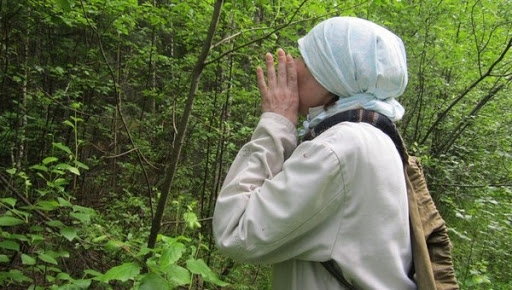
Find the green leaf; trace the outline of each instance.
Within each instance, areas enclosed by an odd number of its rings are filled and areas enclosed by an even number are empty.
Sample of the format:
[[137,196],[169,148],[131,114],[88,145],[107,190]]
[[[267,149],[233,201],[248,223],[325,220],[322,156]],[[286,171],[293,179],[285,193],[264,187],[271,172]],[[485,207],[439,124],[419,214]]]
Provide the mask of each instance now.
[[71,10],[71,6],[69,0],[55,0],[57,5],[64,11],[66,12],[70,12]]
[[58,202],[60,206],[65,207],[71,207],[72,205],[69,201],[64,199],[60,197],[57,197]]
[[201,259],[189,259],[186,263],[188,269],[194,274],[199,274],[201,275],[209,273],[211,271],[204,261]]
[[80,175],[79,169],[75,167],[70,166],[70,167],[67,168],[67,170],[76,175]]
[[0,226],[13,226],[22,224],[26,223],[22,220],[11,216],[1,216],[0,219]]
[[[67,179],[63,178],[58,178],[53,181],[53,185],[57,186],[58,187],[62,186],[63,185],[67,185],[69,183]],[[63,175],[63,172],[62,173]]]
[[[51,173],[54,173],[58,175],[62,175],[66,173],[59,168],[53,168],[51,171]],[[47,184],[50,186],[54,185],[53,184],[49,182]]]
[[476,284],[478,285],[483,284],[487,284],[491,283],[491,282],[487,276],[483,275],[476,275],[472,277],[472,281]]
[[58,263],[55,258],[51,256],[48,254],[44,253],[40,253],[38,256],[39,259],[47,263],[57,265]]
[[58,161],[58,158],[51,156],[49,157],[45,157],[47,158],[43,159],[42,163],[45,165],[47,165],[53,162]]
[[56,165],[55,168],[55,169],[60,170],[66,170],[70,167],[72,166],[66,163],[60,163]]
[[4,241],[0,241],[0,248],[6,249],[9,250],[19,251],[20,249],[20,245],[16,241],[10,240],[2,240]]
[[[103,274],[97,271],[89,269],[85,269],[87,270],[84,270],[84,273],[94,277],[99,277],[103,276]],[[96,279],[94,280],[98,280],[100,279]]]
[[159,275],[155,273],[149,273],[144,275],[140,281],[139,290],[167,290],[171,289],[168,281]]
[[189,284],[191,280],[191,276],[189,271],[186,269],[182,267],[175,264],[169,267],[166,271],[167,275],[173,283],[173,286],[178,286],[185,285]]
[[77,229],[72,227],[64,227],[60,229],[60,234],[66,238],[67,240],[72,241],[77,237],[77,233],[78,233]]
[[201,275],[205,280],[213,283],[219,286],[226,286],[230,284],[219,279],[216,275],[206,264],[202,259],[191,259],[186,262],[187,269],[188,268],[192,273]]
[[44,172],[48,172],[48,168],[46,166],[42,165],[39,165],[38,164],[31,166],[30,169],[38,170]]
[[94,214],[95,210],[89,207],[86,207],[77,205],[73,205],[73,211],[76,212],[86,213],[91,215]]
[[117,240],[110,240],[105,246],[106,250],[111,251],[117,251],[127,245],[121,241]]
[[77,160],[75,160],[75,165],[78,167],[88,170],[89,168],[87,165]]
[[186,222],[188,228],[193,229],[200,228],[201,226],[195,213],[191,212],[187,212],[183,214],[184,219]]
[[36,203],[36,205],[37,207],[43,210],[47,211],[51,211],[59,208],[60,206],[57,201],[53,200],[41,200]]
[[[83,122],[84,120],[82,118],[76,117],[71,116],[70,118],[75,122],[77,123],[79,122]],[[80,104],[78,103],[74,103],[71,105],[74,109],[78,109],[80,108]],[[77,106],[72,106],[75,105]]]
[[30,234],[30,237],[32,244],[35,244],[35,242],[40,242],[45,241],[45,237],[41,235],[37,234]]
[[70,281],[74,279],[67,273],[61,272],[60,274],[59,272],[56,276],[57,279],[62,280]]
[[25,254],[22,254],[21,256],[22,264],[27,265],[35,265],[36,263],[36,259]]
[[72,152],[69,147],[59,142],[60,143],[54,143],[56,142],[52,143],[54,147],[66,153],[71,154],[72,154]]
[[102,235],[98,237],[97,237],[92,240],[93,243],[98,243],[103,241],[107,239],[107,236],[106,235]]
[[69,252],[64,250],[61,250],[55,253],[60,257],[67,258],[71,257],[70,256]]
[[0,198],[0,202],[8,205],[11,207],[14,207],[17,201],[15,198],[2,198],[1,200]]
[[[45,230],[45,227],[43,227],[39,225],[33,225],[29,227],[30,231],[35,232],[33,233],[37,232],[41,232]],[[22,237],[27,237],[24,235],[23,235]],[[21,239],[21,237],[19,238],[17,239]]]
[[472,239],[464,233],[462,233],[458,231],[454,228],[450,228],[452,227],[448,228],[448,231],[459,237],[460,239],[468,241],[471,241]]
[[112,268],[105,273],[101,279],[103,282],[107,283],[111,280],[119,280],[123,282],[125,282],[129,280],[131,280],[138,276],[140,272],[141,267],[137,264],[132,262],[128,262],[118,266],[116,266]]
[[17,171],[16,168],[9,168],[11,169],[7,169],[6,172],[11,175],[14,175],[16,172]]
[[60,76],[63,75],[64,75],[65,71],[62,67],[58,66],[55,67],[54,68],[53,66],[52,71],[55,73]]
[[67,120],[66,119],[63,123],[66,125],[70,126],[71,128],[75,128],[75,126],[71,121]]
[[50,221],[47,221],[46,224],[52,227],[61,228],[59,227],[64,227],[65,225],[64,223],[58,220],[54,220]]
[[0,263],[6,263],[10,261],[9,257],[7,255],[1,254],[0,255]]
[[166,244],[162,254],[160,258],[160,264],[164,267],[166,267],[177,262],[182,256],[186,249],[185,245],[175,240],[173,240],[166,243]]
[[10,279],[19,283],[22,282],[32,282],[32,279],[24,275],[23,272],[20,271],[15,269],[16,270],[10,270],[7,275],[9,278]]
[[[80,108],[82,105],[82,103],[78,102],[74,102],[72,103],[71,104],[71,108],[73,108],[75,110],[81,109]],[[78,119],[82,120],[79,118],[71,117],[73,120]]]
[[92,217],[88,214],[84,213],[78,213],[74,212],[69,214],[71,215],[71,216],[85,224],[89,223],[91,218]]

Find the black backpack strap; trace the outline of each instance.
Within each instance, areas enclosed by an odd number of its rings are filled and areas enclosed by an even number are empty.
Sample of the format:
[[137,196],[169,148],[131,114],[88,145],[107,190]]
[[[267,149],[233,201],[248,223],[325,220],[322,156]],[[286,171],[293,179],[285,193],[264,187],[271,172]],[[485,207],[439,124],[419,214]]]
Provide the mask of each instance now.
[[331,127],[341,122],[360,122],[363,118],[363,112],[366,110],[360,109],[354,109],[356,110],[351,110],[338,113],[332,116],[325,119],[307,133],[303,138],[304,141],[310,140],[314,138],[322,133]]
[[355,109],[338,113],[324,120],[311,130],[303,137],[303,141],[311,140],[336,124],[343,122],[353,122],[357,123],[362,122],[368,123],[379,129],[391,138],[401,157],[404,164],[406,164],[408,159],[408,155],[403,141],[393,121],[378,112],[362,109]]
[[321,263],[338,281],[343,286],[348,289],[355,289],[353,285],[348,282],[343,275],[342,271],[338,265],[335,261],[331,259],[325,262],[321,262]]

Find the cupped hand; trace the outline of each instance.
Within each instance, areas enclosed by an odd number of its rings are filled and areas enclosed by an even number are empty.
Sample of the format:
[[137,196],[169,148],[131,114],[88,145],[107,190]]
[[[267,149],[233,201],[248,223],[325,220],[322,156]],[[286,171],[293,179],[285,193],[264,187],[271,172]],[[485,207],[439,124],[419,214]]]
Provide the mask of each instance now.
[[263,69],[260,67],[257,68],[257,80],[260,93],[262,100],[262,112],[273,112],[282,115],[291,121],[295,125],[297,125],[298,117],[298,109],[299,103],[297,77],[297,73],[295,61],[291,55],[286,55],[282,49],[278,49],[278,60],[277,75],[274,66],[274,59],[271,53],[267,53],[265,57],[267,73],[267,83],[265,80]]

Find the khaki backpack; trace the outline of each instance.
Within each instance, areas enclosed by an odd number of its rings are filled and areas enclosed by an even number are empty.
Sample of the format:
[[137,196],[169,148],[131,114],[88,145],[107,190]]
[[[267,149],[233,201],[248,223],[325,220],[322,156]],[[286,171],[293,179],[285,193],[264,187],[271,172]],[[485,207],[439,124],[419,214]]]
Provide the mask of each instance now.
[[415,277],[418,289],[459,289],[455,275],[451,252],[452,247],[445,222],[442,218],[437,209],[427,187],[422,168],[417,158],[413,156],[408,156],[408,163],[405,167],[405,174],[407,185],[409,208],[409,214],[411,229],[411,235],[415,273]]
[[[408,154],[402,139],[394,123],[386,117],[376,112],[362,109],[357,109],[339,113],[326,119],[319,124],[305,136],[303,140],[310,140],[317,136],[334,125],[343,122],[366,122],[378,128],[389,136],[395,144],[404,164],[404,173],[406,182],[409,208],[409,214],[412,249],[414,267],[412,275],[419,290],[447,290],[460,289],[455,274],[451,253],[452,247],[445,222],[438,211],[428,189],[422,168],[418,159]],[[356,285],[352,285],[345,279],[341,270],[334,260],[330,260],[321,263],[346,289],[357,289]]]

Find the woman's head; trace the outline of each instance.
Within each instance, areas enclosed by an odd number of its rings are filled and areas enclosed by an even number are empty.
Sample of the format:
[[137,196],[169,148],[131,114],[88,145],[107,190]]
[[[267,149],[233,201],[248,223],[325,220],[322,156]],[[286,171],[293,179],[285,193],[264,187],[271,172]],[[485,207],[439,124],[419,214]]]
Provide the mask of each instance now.
[[302,58],[298,58],[296,61],[297,74],[299,97],[299,113],[302,115],[308,115],[308,109],[314,107],[321,106],[331,101],[334,95],[330,92],[318,82],[307,67]]
[[[408,82],[406,56],[404,46],[400,38],[388,30],[370,21],[353,17],[335,17],[324,21],[315,26],[309,33],[298,41],[300,52],[305,66],[318,83],[329,92],[340,97],[339,102],[350,101],[349,110],[355,106],[378,111],[394,120],[400,119],[403,114],[403,108],[394,99],[403,93]],[[306,96],[301,96],[301,102],[305,101]],[[301,91],[302,95],[306,93]]]

